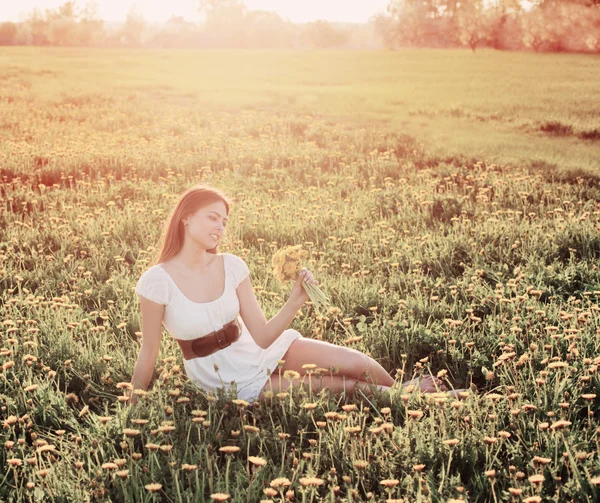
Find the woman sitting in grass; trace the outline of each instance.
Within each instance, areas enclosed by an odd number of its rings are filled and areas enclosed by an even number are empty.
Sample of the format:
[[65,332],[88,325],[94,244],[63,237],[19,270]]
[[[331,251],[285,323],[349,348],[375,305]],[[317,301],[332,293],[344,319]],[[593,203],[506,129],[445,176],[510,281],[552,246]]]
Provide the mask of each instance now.
[[[306,375],[314,391],[326,388],[335,393],[346,391],[352,396],[357,389],[369,394],[374,389],[386,392],[396,382],[378,362],[358,350],[304,337],[297,331],[288,327],[301,307],[309,298],[302,283],[318,285],[311,271],[303,268],[298,275],[287,301],[279,312],[267,321],[254,294],[247,264],[240,258],[230,253],[217,253],[217,247],[223,238],[227,226],[230,203],[223,193],[213,188],[199,185],[189,189],[181,196],[168,221],[157,262],[141,275],[135,289],[140,296],[142,319],[142,344],[132,378],[133,390],[147,388],[158,356],[163,324],[183,350],[185,371],[190,380],[205,390],[228,389],[235,381],[238,397],[250,402],[263,398],[265,391],[279,392],[302,383],[298,380],[282,379],[282,374],[305,376],[308,370],[305,364],[327,369],[338,367],[337,375]],[[419,386],[424,393],[445,390],[444,384],[430,376],[418,380],[403,382],[402,386]],[[131,403],[136,403],[138,397],[132,392]]]

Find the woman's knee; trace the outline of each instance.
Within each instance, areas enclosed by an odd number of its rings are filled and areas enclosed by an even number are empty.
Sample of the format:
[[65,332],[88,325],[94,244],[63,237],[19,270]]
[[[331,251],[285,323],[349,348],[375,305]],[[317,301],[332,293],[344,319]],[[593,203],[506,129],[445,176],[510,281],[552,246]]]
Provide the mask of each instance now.
[[266,383],[259,395],[258,399],[264,398],[264,392],[271,391],[276,394],[280,392],[289,392],[290,388],[298,389],[302,386],[306,391],[310,387],[313,392],[318,392],[326,388],[335,394],[345,392],[351,395],[354,393],[354,388],[358,380],[354,378],[350,377],[334,375],[320,376],[306,374],[296,379],[290,380],[284,379],[282,374],[273,374]]
[[324,341],[319,341],[308,338],[303,338],[300,340],[295,340],[282,358],[285,362],[279,372],[282,373],[288,370],[294,370],[303,375],[307,372],[301,365],[312,363],[322,368],[337,368],[338,375],[342,376],[344,375],[350,378],[361,379],[363,374],[369,370],[370,360],[367,355],[353,348],[349,348]]

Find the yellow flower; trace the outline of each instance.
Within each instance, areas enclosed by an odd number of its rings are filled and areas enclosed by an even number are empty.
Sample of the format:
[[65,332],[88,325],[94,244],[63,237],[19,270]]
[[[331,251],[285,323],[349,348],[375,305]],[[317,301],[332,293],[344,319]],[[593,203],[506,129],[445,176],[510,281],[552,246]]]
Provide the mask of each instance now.
[[270,484],[271,487],[282,487],[291,485],[290,479],[283,477],[279,478],[277,478],[271,481]]
[[318,486],[322,485],[325,481],[323,479],[315,477],[304,477],[299,479],[300,483],[304,486]]
[[284,379],[292,381],[291,380],[297,379],[301,377],[299,373],[297,371],[291,370],[285,370],[283,374]]
[[264,459],[260,457],[253,456],[249,456],[247,460],[256,465],[263,466],[267,464],[267,461]]

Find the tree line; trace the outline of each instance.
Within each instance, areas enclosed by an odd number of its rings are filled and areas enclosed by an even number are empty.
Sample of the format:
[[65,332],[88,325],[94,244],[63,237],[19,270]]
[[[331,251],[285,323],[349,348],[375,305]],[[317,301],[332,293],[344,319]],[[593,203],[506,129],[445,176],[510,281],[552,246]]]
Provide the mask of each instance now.
[[560,52],[600,52],[600,0],[531,0],[526,3],[519,0],[390,0],[386,14],[376,18],[377,30],[384,40],[384,44],[389,48],[410,46],[445,47],[468,46],[474,51],[479,47],[490,47],[503,50],[525,50]]
[[326,21],[318,21],[302,24],[295,24],[283,19],[275,12],[248,10],[241,0],[201,0],[199,4],[199,17],[202,23],[193,23],[175,15],[165,23],[148,23],[142,13],[134,9],[130,10],[124,23],[108,23],[97,17],[97,4],[89,3],[82,7],[74,0],[66,2],[60,7],[43,11],[36,9],[29,13],[21,23],[7,22],[0,23],[0,45],[73,46],[175,48],[368,48],[382,47],[376,34],[374,24],[331,23]]
[[124,23],[108,23],[98,18],[96,5],[92,2],[82,6],[72,0],[55,9],[34,10],[20,23],[0,22],[0,45],[9,45],[182,48],[337,48],[469,47],[474,51],[482,46],[505,50],[527,50],[561,52],[600,52],[600,0],[390,0],[386,13],[373,16],[367,23],[357,24],[332,23],[325,21],[297,24],[283,19],[275,12],[248,10],[241,0],[199,0],[199,15],[203,22],[196,24],[175,16],[165,23],[149,24],[140,12],[131,9]]

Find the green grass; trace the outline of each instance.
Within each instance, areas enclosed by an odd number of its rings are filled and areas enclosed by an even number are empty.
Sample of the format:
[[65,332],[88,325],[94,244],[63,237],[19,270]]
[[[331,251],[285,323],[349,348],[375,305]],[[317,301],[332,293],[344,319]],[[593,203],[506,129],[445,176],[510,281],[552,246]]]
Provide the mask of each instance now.
[[[67,96],[90,96],[111,94],[116,100],[132,94],[148,101],[168,99],[173,104],[195,103],[202,110],[262,110],[284,115],[306,114],[319,116],[338,123],[370,124],[386,131],[400,131],[415,137],[426,144],[430,153],[440,156],[463,156],[512,165],[542,165],[551,170],[597,170],[600,151],[600,71],[598,56],[504,52],[486,50],[473,54],[467,50],[405,50],[392,52],[192,51],[105,51],[17,48],[5,48],[0,51],[0,62],[9,69],[4,78],[4,95],[15,94],[15,84],[22,83],[29,87],[22,94],[35,101],[59,102]],[[573,129],[568,134],[558,136],[541,130],[549,122]],[[585,140],[580,137],[587,134],[596,140]]]
[[[600,189],[593,162],[596,143],[576,136],[600,126],[590,114],[598,92],[595,59],[589,56],[453,51],[405,51],[396,53],[178,52],[1,49],[0,61],[7,70],[0,78],[0,194],[0,404],[2,415],[0,499],[11,501],[211,501],[210,494],[228,492],[232,501],[285,500],[285,491],[294,490],[297,501],[480,501],[591,501],[598,498],[600,469],[598,442],[600,246]],[[337,309],[321,317],[307,304],[292,323],[303,335],[357,348],[377,359],[396,378],[440,372],[454,386],[472,389],[464,402],[410,391],[352,397],[313,392],[306,386],[252,407],[195,387],[184,374],[180,349],[166,332],[150,390],[134,409],[122,404],[123,384],[130,381],[140,345],[140,312],[133,288],[157,247],[162,226],[180,192],[205,181],[234,197],[224,251],[239,255],[248,263],[255,292],[268,319],[279,311],[288,294],[269,268],[272,254],[283,246],[301,244],[310,252],[309,266]],[[275,496],[268,491],[284,476],[291,483]],[[301,483],[305,476],[325,481],[313,490]],[[386,489],[380,481],[395,478],[399,485]],[[155,481],[163,486],[156,494],[145,487]],[[241,451],[225,455],[223,446],[238,446]],[[252,464],[251,455],[265,459],[265,467]],[[579,82],[572,93],[564,94],[570,82]],[[542,473],[542,485],[529,477]],[[514,89],[511,96],[492,90]]]

